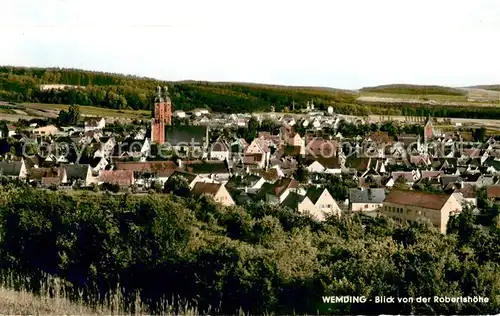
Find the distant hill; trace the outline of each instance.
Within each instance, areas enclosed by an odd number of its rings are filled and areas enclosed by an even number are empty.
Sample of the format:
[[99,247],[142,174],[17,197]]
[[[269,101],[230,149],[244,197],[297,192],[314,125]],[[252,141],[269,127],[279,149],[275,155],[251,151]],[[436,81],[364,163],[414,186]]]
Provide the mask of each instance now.
[[468,87],[466,88],[479,89],[494,91],[500,91],[500,85],[477,85],[479,86],[474,86]]
[[[355,103],[356,96],[353,92],[329,88],[299,87],[246,83],[188,81],[172,82],[126,75],[73,69],[45,68],[32,68],[4,66],[0,68],[0,101],[30,102],[58,104],[71,104],[88,105],[116,109],[129,109],[140,110],[151,109],[157,86],[168,85],[170,94],[176,110],[189,110],[208,107],[215,112],[246,112],[269,111],[273,105],[276,111],[281,111],[295,103],[297,109],[304,107],[307,101],[312,101],[321,109],[337,103]],[[67,88],[57,89],[41,89],[47,85],[57,87],[67,85]]]
[[[330,87],[304,86],[279,85],[271,84],[258,83],[246,82],[205,82],[211,85],[224,85],[228,86],[232,85],[251,86],[256,87],[277,89],[290,90],[303,90],[320,91],[324,91],[338,93],[357,94],[357,92],[353,90],[341,89],[334,88]],[[175,82],[178,83],[200,83],[203,81],[186,80],[182,81]]]
[[400,94],[423,95],[445,95],[462,96],[467,94],[467,92],[457,88],[446,87],[442,86],[428,85],[422,85],[400,84],[392,84],[388,85],[383,85],[371,87],[365,87],[360,90],[362,92],[374,92],[383,93]]

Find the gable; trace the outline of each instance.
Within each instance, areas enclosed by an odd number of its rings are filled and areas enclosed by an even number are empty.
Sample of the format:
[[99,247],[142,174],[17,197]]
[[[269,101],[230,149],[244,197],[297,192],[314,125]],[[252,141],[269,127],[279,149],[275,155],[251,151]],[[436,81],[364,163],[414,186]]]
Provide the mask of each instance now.
[[306,196],[299,204],[299,208],[305,209],[309,209],[310,210],[315,208],[315,207],[311,200]]
[[259,153],[263,153],[263,151],[260,147],[256,142],[253,142],[247,147],[246,152]]
[[313,170],[318,170],[322,171],[326,168],[317,161],[315,161],[309,165],[308,168],[308,169]]
[[336,204],[335,200],[333,198],[326,188],[324,189],[319,199],[317,200],[315,205],[326,204]]

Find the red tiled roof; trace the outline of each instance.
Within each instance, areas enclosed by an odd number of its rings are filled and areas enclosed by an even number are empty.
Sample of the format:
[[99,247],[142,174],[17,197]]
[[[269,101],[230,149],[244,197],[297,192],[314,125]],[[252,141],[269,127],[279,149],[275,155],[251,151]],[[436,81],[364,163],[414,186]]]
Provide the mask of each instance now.
[[133,172],[132,170],[104,170],[99,172],[99,181],[101,182],[118,184],[122,186],[128,186],[132,185],[134,181],[134,177]]
[[270,132],[263,131],[265,132],[258,132],[258,138],[270,138],[272,136]]
[[35,179],[42,180],[43,178],[52,177],[59,177],[59,170],[56,168],[32,168],[29,173],[29,178],[31,179]]
[[500,186],[494,185],[496,186],[488,186],[486,190],[487,190],[487,197],[490,198],[500,198]]
[[318,162],[324,167],[330,169],[337,169],[341,167],[339,160],[339,158],[337,157],[325,158],[319,157],[315,160]]
[[480,157],[481,155],[481,149],[475,148],[471,148],[469,149],[464,149],[464,155],[468,156],[469,157]]
[[336,156],[338,147],[338,142],[333,140],[318,139],[314,139],[307,143],[306,148],[306,153],[310,154],[312,153],[316,155],[320,155],[324,157],[329,157]]
[[369,137],[373,142],[380,143],[393,143],[394,141],[393,137],[389,136],[390,135],[386,132],[373,132]]
[[115,166],[117,170],[130,170],[136,172],[160,172],[164,170],[174,170],[179,167],[172,161],[152,161],[150,162],[116,162]]
[[267,170],[263,170],[259,172],[260,174],[265,180],[270,181],[274,181],[278,180],[279,177],[277,169],[273,168],[271,168],[266,171]]
[[444,171],[422,171],[421,174],[422,174],[422,178],[432,178],[445,175],[444,174]]
[[465,198],[476,198],[477,196],[477,195],[473,186],[471,185],[465,185],[460,189],[455,191],[463,194],[461,195]]
[[214,143],[211,149],[212,151],[219,152],[224,152],[229,151],[229,148],[227,144],[223,142],[219,141],[218,141]]
[[441,210],[446,203],[450,197],[450,195],[443,194],[439,194],[423,192],[416,191],[398,190],[392,190],[386,197],[384,202],[396,204],[401,205],[414,206],[427,209]]
[[257,164],[261,162],[262,160],[263,155],[261,154],[246,154],[243,159],[243,163],[246,164]]
[[199,195],[206,194],[213,196],[217,193],[222,185],[223,184],[217,183],[211,183],[197,182],[193,188],[191,192],[195,195]]
[[461,132],[460,135],[463,141],[473,141],[474,137],[473,139],[473,133],[471,132]]
[[61,180],[60,177],[43,177],[41,180],[42,185],[44,186],[59,185],[61,184]]
[[298,186],[297,181],[291,178],[285,178],[274,184],[276,185],[274,191],[274,192],[276,196],[280,196],[284,193],[286,189],[291,188],[297,188]]

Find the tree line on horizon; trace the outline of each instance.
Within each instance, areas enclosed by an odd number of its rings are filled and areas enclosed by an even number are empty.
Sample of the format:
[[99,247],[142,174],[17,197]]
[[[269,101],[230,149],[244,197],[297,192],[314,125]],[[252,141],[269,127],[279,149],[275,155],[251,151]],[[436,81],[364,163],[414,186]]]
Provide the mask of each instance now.
[[[276,112],[293,112],[295,103],[295,111],[305,108],[307,102],[313,102],[317,110],[325,110],[331,106],[334,112],[340,114],[361,116],[374,115],[389,115],[451,117],[464,118],[500,118],[500,112],[494,107],[466,107],[420,104],[406,104],[364,103],[357,101],[357,94],[342,90],[319,88],[293,87],[236,83],[182,82],[168,82],[147,78],[73,69],[12,67],[4,66],[0,68],[0,100],[15,102],[24,102],[94,106],[115,109],[152,110],[157,86],[168,85],[171,98],[175,110],[192,110],[196,108],[208,108],[215,112],[235,113],[250,112],[269,112],[273,107]],[[423,93],[422,89],[433,94],[453,95],[455,90],[451,88],[432,86],[391,85],[364,89],[369,91],[382,89],[386,92],[396,92],[410,94]],[[42,84],[62,84],[72,86],[64,89],[39,90]]]

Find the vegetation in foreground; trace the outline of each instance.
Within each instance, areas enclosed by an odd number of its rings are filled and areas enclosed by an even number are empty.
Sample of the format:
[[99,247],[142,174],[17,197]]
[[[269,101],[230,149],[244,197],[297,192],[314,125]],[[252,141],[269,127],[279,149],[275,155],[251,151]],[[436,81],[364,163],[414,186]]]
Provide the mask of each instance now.
[[[60,279],[48,276],[41,282],[42,286],[38,294],[34,294],[21,287],[23,284],[27,284],[27,280],[19,280],[15,273],[5,270],[1,272],[0,287],[0,312],[4,315],[122,315],[126,314],[141,315],[147,313],[147,308],[139,300],[135,302],[136,309],[132,311],[125,306],[123,298],[118,294],[111,295],[101,302],[97,304],[88,304],[81,299],[72,301],[66,295],[64,282]],[[180,308],[179,314],[186,315],[199,315],[195,308]],[[177,315],[168,304],[164,304],[164,308],[158,313],[162,315]]]
[[[448,235],[442,236],[426,221],[403,225],[390,220],[347,215],[339,219],[331,218],[322,224],[289,209],[260,203],[241,207],[221,207],[208,198],[178,197],[168,194],[152,194],[148,196],[115,195],[69,196],[64,193],[37,190],[7,183],[1,190],[0,201],[1,236],[0,251],[2,270],[14,270],[26,290],[37,293],[44,291],[39,284],[48,274],[68,281],[63,291],[70,300],[87,302],[105,302],[104,297],[119,293],[124,310],[134,312],[139,299],[152,315],[164,310],[162,302],[169,301],[171,310],[178,314],[182,306],[196,306],[200,312],[234,314],[241,310],[254,314],[273,312],[279,314],[329,313],[340,314],[451,314],[491,314],[500,311],[500,225],[497,205],[481,199],[479,204],[482,211],[481,222],[468,211],[451,221]],[[462,304],[444,303],[344,304],[324,304],[321,296],[336,296],[351,295],[408,297],[423,296],[481,296],[489,298],[489,303],[472,303]]]

